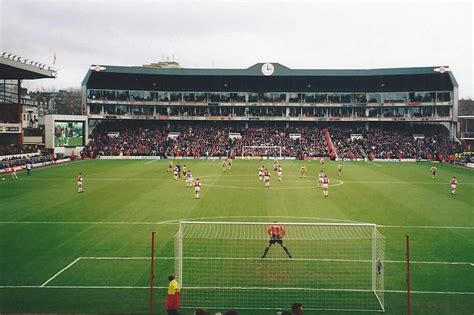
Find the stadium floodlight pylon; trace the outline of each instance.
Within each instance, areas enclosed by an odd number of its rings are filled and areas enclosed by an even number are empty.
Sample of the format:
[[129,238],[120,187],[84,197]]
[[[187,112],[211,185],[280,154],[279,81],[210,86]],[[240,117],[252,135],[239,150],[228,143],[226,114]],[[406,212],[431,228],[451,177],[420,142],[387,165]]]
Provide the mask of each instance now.
[[282,248],[276,244],[271,247],[265,259],[261,257],[268,242],[267,227],[274,223],[262,222],[209,222],[181,221],[175,239],[175,273],[182,286],[182,305],[186,308],[195,308],[200,307],[226,309],[284,309],[297,302],[302,303],[307,310],[384,311],[384,264],[385,239],[374,224],[340,223],[280,223],[285,229],[284,243],[292,255],[291,260]]
[[281,158],[282,156],[282,147],[280,146],[269,146],[259,145],[257,146],[242,146],[242,157],[248,156],[252,156],[263,157],[263,156],[273,158]]

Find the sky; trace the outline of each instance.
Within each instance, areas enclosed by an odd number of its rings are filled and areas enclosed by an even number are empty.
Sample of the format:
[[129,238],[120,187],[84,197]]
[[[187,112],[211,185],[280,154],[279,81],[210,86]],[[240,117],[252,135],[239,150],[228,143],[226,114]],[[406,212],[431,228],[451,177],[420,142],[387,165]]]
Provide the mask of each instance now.
[[178,62],[184,68],[247,68],[258,62],[277,62],[294,69],[363,69],[449,65],[459,84],[459,98],[472,98],[474,94],[473,45],[473,5],[471,1],[373,2],[345,1],[317,2],[234,1],[116,1],[0,0],[0,50],[53,66],[54,54],[57,58],[54,67],[59,69],[57,79],[26,81],[22,84],[32,90],[43,89],[47,90],[79,88],[89,67],[96,64],[109,65],[136,66],[170,59]]

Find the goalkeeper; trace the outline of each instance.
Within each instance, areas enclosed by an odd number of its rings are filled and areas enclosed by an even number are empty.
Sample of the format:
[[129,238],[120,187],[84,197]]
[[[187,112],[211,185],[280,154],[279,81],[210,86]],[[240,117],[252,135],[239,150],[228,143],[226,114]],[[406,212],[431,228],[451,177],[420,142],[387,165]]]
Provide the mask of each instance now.
[[283,243],[283,238],[285,234],[285,229],[282,225],[276,224],[276,222],[273,223],[267,230],[267,234],[268,234],[270,238],[268,244],[265,249],[264,253],[261,258],[265,258],[271,246],[276,243],[280,244],[280,245],[286,253],[290,259],[292,257],[288,249]]

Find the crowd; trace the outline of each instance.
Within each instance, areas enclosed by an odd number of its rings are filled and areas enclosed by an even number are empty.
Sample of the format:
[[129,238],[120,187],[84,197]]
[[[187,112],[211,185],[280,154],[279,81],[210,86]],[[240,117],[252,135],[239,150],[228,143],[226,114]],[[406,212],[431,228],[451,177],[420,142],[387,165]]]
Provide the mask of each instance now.
[[[91,157],[95,157],[99,155],[125,156],[150,155],[173,157],[183,156],[190,157],[213,157],[243,155],[244,146],[280,146],[282,151],[282,156],[294,157],[309,156],[313,157],[322,156],[328,156],[328,150],[321,129],[304,127],[300,128],[267,127],[223,126],[195,125],[151,126],[130,125],[126,126],[110,123],[102,123],[96,127],[90,137],[90,141],[85,148],[84,154]],[[252,150],[246,149],[245,155],[279,155],[279,150],[264,149],[260,150]],[[240,137],[230,137],[229,133],[238,133]],[[289,133],[297,133],[300,137],[290,137]],[[178,136],[169,137],[171,131]]]
[[[279,156],[281,147],[281,156],[299,158],[308,157],[326,157],[330,155],[322,127],[295,126],[287,128],[282,126],[258,126],[206,124],[145,125],[137,122],[126,123],[103,122],[96,127],[90,137],[90,141],[84,150],[84,154],[91,157],[102,155],[123,156],[152,155],[167,157],[211,157],[251,155],[268,156]],[[464,152],[461,145],[449,140],[448,135],[436,129],[423,130],[420,137],[413,137],[417,130],[406,128],[372,128],[367,130],[362,127],[331,125],[327,127],[338,157],[345,159],[375,159],[444,159],[458,152]],[[276,146],[280,148],[247,148],[250,146]],[[239,137],[231,137],[230,133],[237,133]],[[350,138],[355,134],[360,136]]]
[[21,154],[34,153],[38,151],[38,147],[35,145],[0,145],[0,156],[11,155],[17,155]]
[[[339,157],[345,159],[355,159],[359,158],[378,159],[435,159],[444,160],[457,152],[463,152],[462,145],[449,140],[449,136],[434,130],[430,131],[425,130],[419,137],[414,137],[416,131],[399,129],[395,130],[377,128],[366,130],[363,128],[347,128],[329,127],[332,141],[338,152]],[[351,139],[351,135],[358,135]]]
[[18,167],[25,166],[29,163],[33,164],[38,163],[50,162],[53,158],[54,159],[53,155],[49,152],[47,151],[43,151],[43,152],[35,154],[35,155],[27,157],[20,156],[16,156],[5,158],[0,158],[0,170],[5,169],[8,167]]

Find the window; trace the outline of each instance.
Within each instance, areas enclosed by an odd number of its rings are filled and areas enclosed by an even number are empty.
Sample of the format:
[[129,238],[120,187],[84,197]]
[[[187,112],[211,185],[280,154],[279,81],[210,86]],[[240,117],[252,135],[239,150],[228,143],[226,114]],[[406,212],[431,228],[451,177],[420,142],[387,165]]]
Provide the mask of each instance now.
[[402,92],[392,92],[388,93],[383,93],[382,95],[384,104],[385,103],[403,103],[407,102],[408,98],[408,93]]
[[367,95],[368,103],[372,103],[373,104],[375,103],[380,104],[381,102],[381,95],[377,93],[368,93]]
[[190,102],[194,102],[195,98],[195,94],[193,93],[183,93],[183,97],[184,101]]
[[351,94],[341,94],[341,102],[344,103],[351,103]]
[[207,101],[207,97],[206,93],[196,93],[195,96],[195,101],[199,102],[203,102]]
[[245,93],[230,93],[230,101],[233,102],[245,102]]
[[88,97],[88,98],[93,100],[97,100],[101,99],[101,95],[100,90],[89,90]]
[[436,101],[439,102],[450,102],[451,100],[451,93],[449,92],[437,92],[436,95]]
[[[295,103],[299,102],[298,94],[296,93],[290,93],[289,96],[289,102],[291,103]],[[291,116],[291,111],[290,114]]]
[[132,100],[139,101],[143,101],[144,99],[144,92],[142,91],[130,91],[130,99]]
[[409,101],[412,102],[434,102],[435,98],[435,92],[410,92],[409,95]]
[[328,94],[328,99],[329,103],[341,103],[341,95],[339,94]]
[[306,102],[315,102],[316,100],[316,94],[314,93],[306,93],[306,99],[305,97]]
[[327,103],[327,94],[315,94],[315,101],[318,103]]
[[114,90],[106,90],[105,93],[105,98],[108,100],[115,100],[116,98],[116,94]]
[[258,100],[258,94],[256,93],[249,93],[248,100],[248,102],[257,102]]
[[182,101],[182,94],[180,93],[170,93],[170,101],[174,102],[181,101]]
[[117,90],[116,93],[117,100],[122,101],[130,100],[129,99],[129,91],[119,90]]

